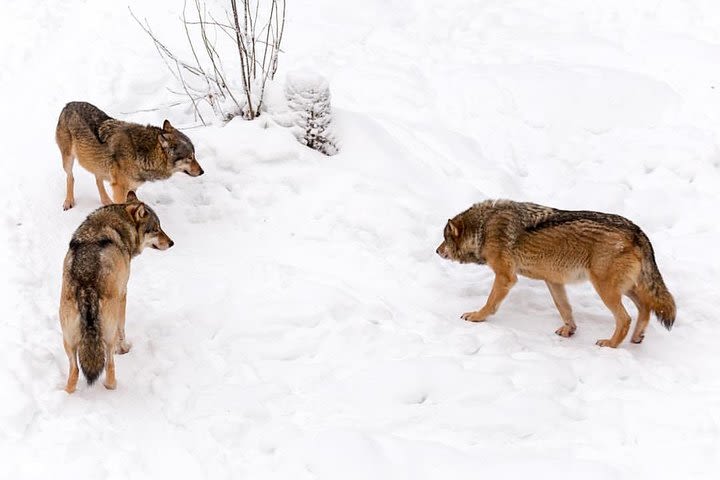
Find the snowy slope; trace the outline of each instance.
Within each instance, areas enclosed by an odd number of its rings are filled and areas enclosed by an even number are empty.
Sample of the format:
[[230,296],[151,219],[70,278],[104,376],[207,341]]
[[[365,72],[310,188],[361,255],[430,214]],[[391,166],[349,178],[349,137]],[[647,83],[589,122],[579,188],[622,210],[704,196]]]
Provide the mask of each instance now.
[[[139,196],[154,207],[177,246],[166,252],[148,251],[135,260],[129,286],[127,332],[134,349],[117,360],[118,390],[83,385],[70,397],[62,390],[68,369],[57,316],[62,260],[72,231],[99,202],[91,176],[76,165],[76,208],[63,213],[64,175],[53,134],[58,113],[67,100],[88,100],[121,119],[195,127],[190,109],[166,106],[176,98],[164,89],[172,80],[122,2],[67,1],[58,9],[37,1],[11,2],[0,21],[3,162],[0,285],[5,314],[0,326],[0,478],[250,478],[294,479],[659,478],[715,478],[720,467],[720,367],[717,356],[720,257],[716,249],[720,200],[720,6],[710,1],[551,1],[509,0],[290,2],[281,72],[308,67],[329,78],[342,153],[329,158],[300,146],[289,131],[265,119],[189,130],[206,175],[144,185]],[[569,340],[553,334],[561,322],[544,284],[522,279],[496,315],[483,324],[465,324],[458,315],[482,305],[493,278],[489,269],[446,263],[434,254],[447,218],[488,196],[528,200],[569,209],[589,209],[621,213],[637,222],[653,241],[660,268],[679,305],[676,327],[667,333],[653,319],[643,344],[603,350],[593,344],[613,331],[612,317],[588,284],[568,288],[579,331]],[[132,2],[132,9],[179,49],[184,41],[177,2]]]

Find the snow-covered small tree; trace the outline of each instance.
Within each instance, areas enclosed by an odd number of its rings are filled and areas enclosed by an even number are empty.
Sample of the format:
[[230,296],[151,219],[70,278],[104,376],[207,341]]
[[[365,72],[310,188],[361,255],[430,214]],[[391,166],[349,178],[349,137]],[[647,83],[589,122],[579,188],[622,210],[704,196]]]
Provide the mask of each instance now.
[[289,110],[286,122],[301,143],[326,155],[333,155],[339,152],[332,122],[331,98],[329,84],[325,78],[315,73],[306,71],[295,71],[288,74],[285,87],[285,93]]

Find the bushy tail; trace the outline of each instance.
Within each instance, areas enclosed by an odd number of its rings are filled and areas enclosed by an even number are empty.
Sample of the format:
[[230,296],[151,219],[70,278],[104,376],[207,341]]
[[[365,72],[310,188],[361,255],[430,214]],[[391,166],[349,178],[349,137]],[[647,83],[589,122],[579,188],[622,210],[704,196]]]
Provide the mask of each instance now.
[[102,341],[101,326],[99,315],[99,301],[96,289],[80,287],[78,291],[77,296],[78,305],[80,313],[81,327],[81,339],[79,345],[78,356],[81,369],[89,384],[93,384],[103,371],[105,363],[105,349]]
[[640,286],[644,292],[645,296],[649,302],[649,306],[663,326],[670,331],[674,323],[676,315],[676,307],[674,299],[666,286],[656,263],[653,249],[648,238],[643,234],[640,242],[644,255],[641,268]]

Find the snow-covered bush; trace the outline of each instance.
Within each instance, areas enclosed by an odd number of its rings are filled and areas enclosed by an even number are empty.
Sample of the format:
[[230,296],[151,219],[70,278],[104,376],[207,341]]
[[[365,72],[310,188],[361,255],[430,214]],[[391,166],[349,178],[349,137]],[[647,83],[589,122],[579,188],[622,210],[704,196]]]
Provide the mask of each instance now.
[[329,85],[326,79],[320,75],[313,72],[303,71],[296,71],[288,74],[285,87],[285,94],[289,111],[283,123],[290,127],[293,132],[301,143],[326,155],[333,155],[339,152],[332,122],[331,98]]

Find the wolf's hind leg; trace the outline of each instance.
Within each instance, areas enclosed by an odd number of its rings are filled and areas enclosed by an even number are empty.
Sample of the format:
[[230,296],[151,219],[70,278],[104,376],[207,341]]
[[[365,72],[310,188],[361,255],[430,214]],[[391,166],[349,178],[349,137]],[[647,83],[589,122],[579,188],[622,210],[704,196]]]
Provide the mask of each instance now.
[[648,307],[637,294],[634,290],[632,290],[626,294],[633,302],[636,306],[638,310],[638,316],[635,328],[631,340],[634,343],[638,344],[642,342],[644,338],[644,332],[648,324],[650,316],[650,310]]
[[74,181],[73,170],[74,158],[70,147],[63,145],[60,146],[64,170],[66,174],[66,197],[63,206],[63,210],[68,210],[75,205],[74,192]]
[[116,353],[121,355],[130,351],[131,345],[130,343],[126,341],[125,334],[125,325],[126,303],[127,294],[124,294],[120,300],[119,305],[118,319],[119,319],[118,325],[117,338],[117,346]]
[[546,283],[556,306],[564,323],[564,325],[556,330],[555,333],[563,337],[569,337],[575,333],[576,329],[576,325],[573,319],[571,307],[568,300],[566,290],[564,284],[553,283],[546,280]]
[[104,206],[109,205],[113,203],[105,188],[103,180],[100,177],[96,176],[96,184],[100,197],[101,202]]
[[595,343],[600,346],[608,346],[614,348],[618,346],[625,338],[629,330],[631,319],[628,313],[622,304],[622,296],[621,289],[611,281],[604,279],[600,279],[592,275],[590,275],[591,281],[595,289],[605,304],[613,314],[616,322],[616,326],[612,338],[599,340]]
[[105,387],[110,390],[114,390],[117,385],[115,368],[114,357],[116,347],[115,342],[116,344],[114,337],[112,341],[105,341],[106,361],[105,369],[106,371],[106,376],[104,384]]
[[100,315],[104,319],[102,329],[103,338],[102,338],[105,349],[105,377],[104,386],[110,390],[114,390],[117,384],[114,358],[117,346],[117,340],[118,320],[116,316],[119,308],[116,304],[118,298],[107,299],[102,305]]
[[73,393],[76,389],[79,374],[79,370],[77,360],[77,345],[71,345],[63,338],[63,345],[69,360],[69,373],[65,389],[66,393]]

